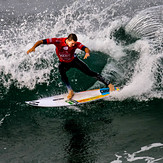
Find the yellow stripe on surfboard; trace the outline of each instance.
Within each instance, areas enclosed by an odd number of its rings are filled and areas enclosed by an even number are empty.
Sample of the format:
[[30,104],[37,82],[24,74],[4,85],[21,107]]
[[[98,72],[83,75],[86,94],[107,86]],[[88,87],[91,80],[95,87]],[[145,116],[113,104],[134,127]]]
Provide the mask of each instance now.
[[106,95],[100,95],[93,97],[80,100],[75,100],[80,103],[82,102],[86,102],[98,99],[103,97],[108,96],[108,94]]

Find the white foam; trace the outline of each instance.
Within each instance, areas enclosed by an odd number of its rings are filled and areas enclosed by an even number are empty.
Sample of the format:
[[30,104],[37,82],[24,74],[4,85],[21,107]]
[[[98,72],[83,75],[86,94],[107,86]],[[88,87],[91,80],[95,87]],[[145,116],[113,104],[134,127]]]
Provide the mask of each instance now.
[[6,114],[0,121],[0,127],[2,125],[6,117],[10,116],[10,114]]
[[[144,156],[143,157],[143,152],[147,152],[154,148],[159,148],[163,147],[163,144],[161,143],[155,143],[145,146],[141,147],[141,149],[131,154],[126,152],[125,151],[124,156],[120,156],[116,154],[115,155],[117,158],[118,159],[111,162],[112,163],[119,163],[123,162],[121,161],[122,159],[127,161],[124,162],[133,162],[139,160],[143,160],[148,163],[153,163],[158,161],[163,160],[163,157],[157,158],[152,157],[148,156],[146,156],[148,154],[144,154],[146,155]],[[141,156],[136,156],[139,154],[141,154]]]

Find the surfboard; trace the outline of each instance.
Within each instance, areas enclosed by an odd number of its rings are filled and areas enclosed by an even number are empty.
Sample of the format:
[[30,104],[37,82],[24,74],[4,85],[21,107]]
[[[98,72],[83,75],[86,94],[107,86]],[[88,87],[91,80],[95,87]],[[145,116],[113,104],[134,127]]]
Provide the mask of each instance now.
[[[26,101],[25,103],[32,106],[41,107],[57,107],[66,106],[79,105],[81,104],[90,102],[104,98],[110,95],[110,93],[109,88],[100,88],[102,89],[86,90],[88,91],[76,92],[75,94],[71,100],[67,100],[67,94],[56,95],[51,97],[42,98],[37,100],[30,101]],[[117,87],[115,87],[115,91],[119,91],[119,88]]]

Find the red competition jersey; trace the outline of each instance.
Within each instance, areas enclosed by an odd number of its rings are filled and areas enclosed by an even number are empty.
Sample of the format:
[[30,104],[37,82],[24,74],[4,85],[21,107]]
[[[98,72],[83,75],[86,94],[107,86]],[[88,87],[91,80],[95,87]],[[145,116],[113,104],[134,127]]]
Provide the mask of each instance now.
[[67,63],[71,62],[74,58],[75,57],[74,55],[75,51],[77,48],[81,50],[84,45],[83,45],[79,42],[76,43],[75,46],[71,47],[68,47],[68,46],[65,42],[67,38],[48,38],[50,39],[46,39],[48,45],[49,44],[54,44],[56,47],[56,53],[59,59],[59,61],[63,62],[67,62]]

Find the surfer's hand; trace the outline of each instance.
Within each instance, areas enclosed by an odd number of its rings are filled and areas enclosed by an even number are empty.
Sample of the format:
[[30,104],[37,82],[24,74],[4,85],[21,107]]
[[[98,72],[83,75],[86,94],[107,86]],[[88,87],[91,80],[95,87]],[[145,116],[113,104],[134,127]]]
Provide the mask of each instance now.
[[90,56],[90,54],[88,53],[86,53],[84,57],[84,59],[88,59],[86,58]]
[[27,51],[27,55],[28,54],[32,52],[35,52],[35,48],[32,47],[32,48]]

